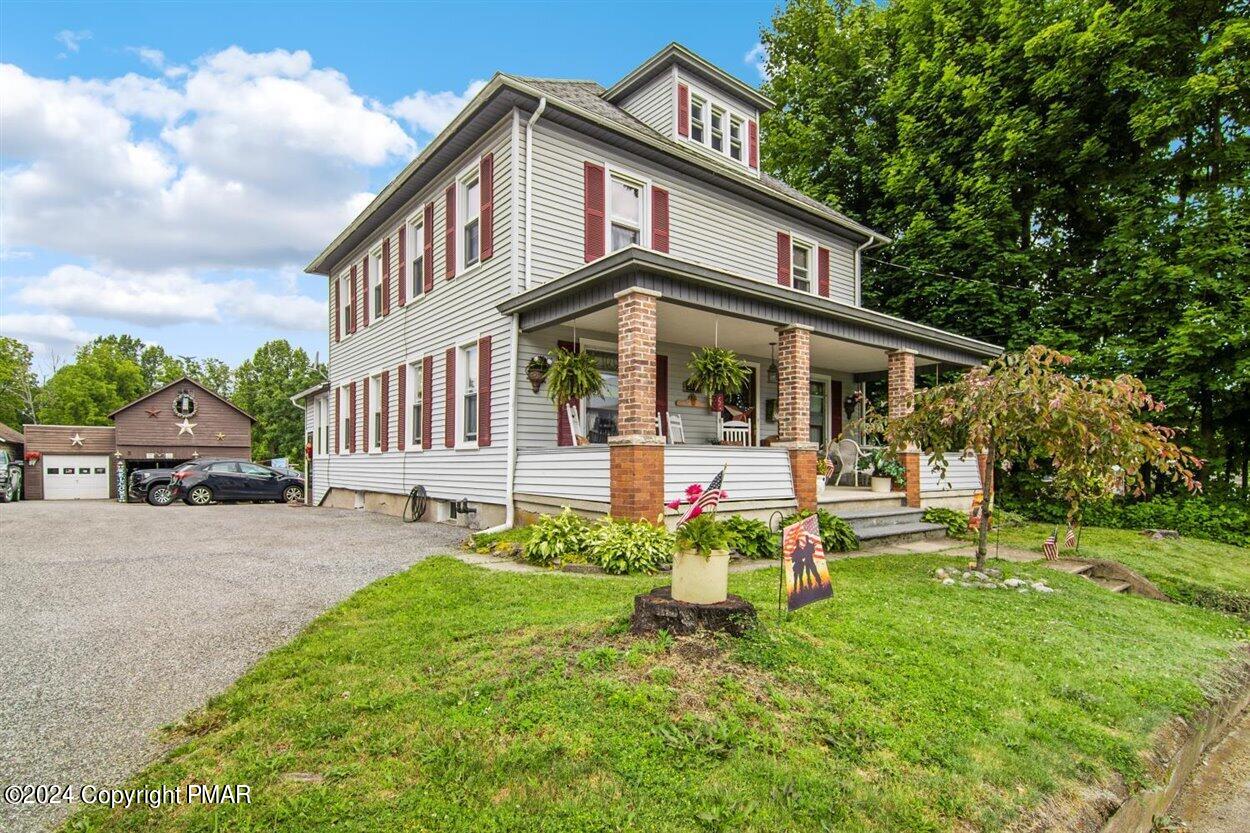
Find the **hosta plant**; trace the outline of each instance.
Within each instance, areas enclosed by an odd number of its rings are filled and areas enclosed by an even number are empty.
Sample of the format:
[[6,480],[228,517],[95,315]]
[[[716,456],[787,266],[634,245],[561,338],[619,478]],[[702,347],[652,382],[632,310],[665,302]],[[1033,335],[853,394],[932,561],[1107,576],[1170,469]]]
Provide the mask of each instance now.
[[621,519],[610,519],[594,526],[590,533],[588,543],[588,560],[611,574],[654,573],[671,562],[674,548],[674,536],[663,526],[643,520],[632,521]]

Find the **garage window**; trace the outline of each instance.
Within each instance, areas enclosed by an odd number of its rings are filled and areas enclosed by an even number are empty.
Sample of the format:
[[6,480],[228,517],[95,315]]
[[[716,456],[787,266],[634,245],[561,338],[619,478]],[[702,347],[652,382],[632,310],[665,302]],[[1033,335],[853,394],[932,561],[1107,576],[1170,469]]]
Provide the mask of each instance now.
[[105,468],[100,467],[96,467],[94,471],[95,474],[105,474],[106,472]]
[[47,474],[52,475],[60,474],[60,470],[57,468],[47,468]]

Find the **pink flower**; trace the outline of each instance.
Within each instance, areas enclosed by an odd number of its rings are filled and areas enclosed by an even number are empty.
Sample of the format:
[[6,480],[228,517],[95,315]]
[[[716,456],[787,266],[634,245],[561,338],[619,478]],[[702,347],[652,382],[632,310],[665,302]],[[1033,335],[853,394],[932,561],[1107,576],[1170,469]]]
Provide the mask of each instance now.
[[696,517],[702,514],[702,506],[692,509],[687,520],[691,520]]
[[700,484],[696,483],[688,486],[685,491],[686,497],[692,500],[698,497],[703,492],[703,488]]
[[666,502],[665,506],[676,511],[681,505],[683,501],[679,498]]

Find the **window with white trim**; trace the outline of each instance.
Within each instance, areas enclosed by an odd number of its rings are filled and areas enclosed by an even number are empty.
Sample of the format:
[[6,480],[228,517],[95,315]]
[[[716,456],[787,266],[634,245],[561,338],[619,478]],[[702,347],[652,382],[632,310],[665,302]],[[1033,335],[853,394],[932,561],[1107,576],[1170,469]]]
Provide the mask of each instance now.
[[459,405],[456,416],[459,424],[459,439],[462,443],[470,445],[477,443],[478,433],[478,347],[477,342],[459,347],[457,367],[457,397]]
[[731,158],[739,162],[743,161],[743,132],[744,123],[742,119],[736,116],[731,116],[729,120],[729,154]]
[[646,185],[642,182],[618,172],[611,172],[608,199],[608,215],[610,238],[610,250],[615,251],[630,245],[643,245]]
[[409,297],[414,299],[420,296],[424,290],[425,252],[425,231],[423,221],[416,221],[409,225],[408,251],[410,252],[410,290]]
[[382,402],[382,391],[381,376],[372,376],[369,380],[370,405],[369,422],[370,429],[369,436],[369,451],[380,451],[382,443],[382,410],[385,403]]
[[811,272],[812,248],[807,244],[796,241],[792,243],[791,271],[792,277],[792,287],[797,290],[807,292],[812,292]]
[[423,404],[424,386],[422,361],[418,360],[408,365],[407,378],[408,390],[407,399],[409,412],[407,418],[409,425],[408,432],[411,447],[417,449],[421,448],[423,425]]
[[369,318],[371,322],[379,319],[382,315],[383,303],[383,265],[381,249],[377,249],[371,254],[368,279],[371,302],[369,312]]
[[340,406],[339,454],[350,454],[353,439],[352,422],[351,418],[354,407],[354,403],[351,397],[352,391],[350,385],[345,385],[340,388],[339,402]]
[[712,149],[718,152],[723,152],[724,148],[724,129],[725,111],[721,108],[713,106],[711,109],[710,126],[710,142]]
[[705,143],[706,100],[700,96],[690,93],[690,137],[694,142]]
[[340,277],[338,295],[340,302],[341,323],[340,328],[340,336],[346,335],[351,332],[351,327],[353,320],[353,297],[350,272],[346,272]]
[[480,177],[476,165],[472,172],[459,181],[459,197],[457,205],[460,216],[459,222],[461,267],[468,268],[478,263],[480,259]]

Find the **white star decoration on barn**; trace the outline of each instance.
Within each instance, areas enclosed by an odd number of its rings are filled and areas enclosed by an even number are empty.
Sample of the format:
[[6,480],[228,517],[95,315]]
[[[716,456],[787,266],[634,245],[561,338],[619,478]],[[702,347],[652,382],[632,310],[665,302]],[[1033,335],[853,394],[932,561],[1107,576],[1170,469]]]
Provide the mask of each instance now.
[[190,423],[188,418],[184,418],[181,422],[176,424],[179,428],[179,437],[185,433],[194,436],[194,428],[198,424],[194,423]]
[[72,445],[82,447],[83,445],[83,439],[80,434],[76,432],[70,439]]
[[218,442],[226,440],[226,436],[224,432],[219,432],[215,436]]

